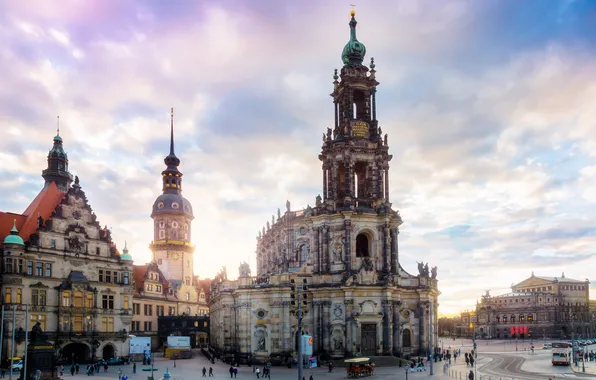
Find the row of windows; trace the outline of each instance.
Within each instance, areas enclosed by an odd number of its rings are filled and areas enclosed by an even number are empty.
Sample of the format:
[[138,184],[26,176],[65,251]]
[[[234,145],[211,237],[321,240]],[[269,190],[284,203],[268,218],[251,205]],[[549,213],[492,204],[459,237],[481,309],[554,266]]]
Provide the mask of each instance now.
[[100,269],[99,272],[98,281],[102,283],[121,283],[125,285],[129,285],[130,281],[130,272],[120,272],[116,271],[104,270]]
[[147,291],[151,291],[160,292],[162,291],[162,286],[160,285],[147,284],[146,287]]
[[[153,316],[153,305],[149,304],[143,304],[143,315],[148,316]],[[165,316],[165,307],[160,305],[156,305],[155,308],[157,316]],[[140,315],[140,304],[136,303],[133,303],[133,315]],[[168,315],[171,316],[176,314],[176,307],[168,307]]]
[[[81,315],[76,315],[71,317],[66,316],[62,318],[60,326],[62,331],[72,331],[76,332],[89,331],[94,331],[93,320],[90,316],[84,317]],[[100,332],[114,332],[114,317],[102,317],[100,321]],[[35,323],[39,322],[42,330],[46,330],[46,324],[47,318],[45,314],[30,314],[30,325],[34,325]]]
[[[158,232],[158,237],[161,241],[162,240],[166,238],[166,231],[162,229],[161,228]],[[171,231],[171,238],[174,239],[178,239],[179,237],[179,233],[177,229],[175,229]],[[184,240],[188,240],[188,233],[185,232],[183,235],[184,236]]]
[[[517,322],[516,321],[516,316],[515,314],[511,314],[510,316],[506,315],[500,316],[495,316],[495,318],[496,322],[511,323]],[[534,320],[534,315],[532,314],[520,314],[517,317],[517,321],[521,323],[525,322],[527,318],[527,322],[533,322]]]
[[[526,302],[526,299],[524,298],[515,298],[515,302],[520,302],[521,299],[521,302]],[[505,300],[499,300],[499,303],[507,303],[507,302],[506,298]],[[512,299],[509,299],[509,303],[513,303],[514,301],[513,297]],[[531,298],[527,298],[527,302],[531,302],[532,300]],[[552,301],[551,300],[549,297],[545,300],[548,302]],[[543,302],[543,298],[539,298],[539,302]],[[555,300],[556,302],[556,299],[552,299]]]
[[[134,321],[132,322],[131,331],[141,331],[140,326],[140,321]],[[144,327],[143,331],[152,331],[152,322],[150,321],[145,321],[143,327]]]
[[[176,221],[172,221],[171,223],[171,227],[173,228],[177,228],[179,227],[179,223]],[[159,224],[158,223],[160,229],[164,229],[166,225],[164,221],[160,221]],[[183,229],[187,231],[189,230],[189,228],[188,224],[184,224]]]
[[[29,260],[26,263],[26,274],[30,276],[47,277],[52,277],[52,264],[50,263],[36,262]],[[15,258],[7,257],[4,263],[4,273],[15,273],[19,274],[24,273],[24,260]]]

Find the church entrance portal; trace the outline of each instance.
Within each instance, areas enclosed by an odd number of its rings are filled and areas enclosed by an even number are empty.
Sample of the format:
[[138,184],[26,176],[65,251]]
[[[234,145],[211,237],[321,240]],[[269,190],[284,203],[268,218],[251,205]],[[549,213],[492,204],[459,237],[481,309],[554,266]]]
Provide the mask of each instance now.
[[107,344],[103,349],[103,359],[106,360],[114,358],[114,354],[115,350],[114,351],[114,346],[110,344]]
[[65,346],[62,350],[62,357],[69,363],[76,363],[84,361],[90,359],[89,351],[89,347],[82,343],[70,343]]
[[361,348],[362,355],[367,356],[372,356],[376,355],[377,349],[377,325],[374,323],[363,323],[361,326]]

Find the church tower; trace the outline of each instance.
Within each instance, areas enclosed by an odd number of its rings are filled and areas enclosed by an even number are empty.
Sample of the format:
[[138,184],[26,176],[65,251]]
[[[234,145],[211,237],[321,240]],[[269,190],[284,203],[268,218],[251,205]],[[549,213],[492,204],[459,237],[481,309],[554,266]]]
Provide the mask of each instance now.
[[162,194],[158,196],[153,205],[151,216],[154,222],[154,239],[150,247],[154,260],[166,278],[188,286],[192,286],[193,272],[193,259],[194,247],[191,243],[191,223],[194,218],[191,203],[181,195],[182,189],[182,174],[178,169],[181,160],[175,155],[174,146],[173,108],[171,114],[171,135],[169,155],[165,157],[164,161],[166,168],[162,173]]
[[332,94],[335,115],[333,131],[330,127],[323,137],[322,154],[318,157],[322,161],[323,177],[323,201],[329,209],[337,211],[349,209],[376,210],[380,207],[389,206],[388,168],[392,156],[388,154],[387,135],[383,136],[377,120],[376,109],[376,88],[379,83],[375,78],[375,65],[372,57],[368,68],[362,64],[367,48],[356,38],[356,24],[355,13],[352,11],[350,23],[350,38],[342,53],[343,66],[338,76],[336,68],[334,75],[334,90]]
[[73,176],[68,172],[68,158],[66,153],[63,148],[63,141],[59,134],[59,126],[57,129],[57,133],[53,140],[53,147],[49,152],[47,158],[47,168],[42,171],[42,176],[45,180],[44,189],[48,187],[51,182],[55,182],[57,186],[61,191],[66,193],[73,180]]

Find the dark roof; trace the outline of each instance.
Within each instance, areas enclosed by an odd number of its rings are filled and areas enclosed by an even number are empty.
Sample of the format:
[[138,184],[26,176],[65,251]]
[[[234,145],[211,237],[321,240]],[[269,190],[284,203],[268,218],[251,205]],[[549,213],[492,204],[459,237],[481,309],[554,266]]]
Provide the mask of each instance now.
[[71,271],[68,277],[68,280],[71,281],[82,281],[86,282],[89,281],[85,275],[80,271]]

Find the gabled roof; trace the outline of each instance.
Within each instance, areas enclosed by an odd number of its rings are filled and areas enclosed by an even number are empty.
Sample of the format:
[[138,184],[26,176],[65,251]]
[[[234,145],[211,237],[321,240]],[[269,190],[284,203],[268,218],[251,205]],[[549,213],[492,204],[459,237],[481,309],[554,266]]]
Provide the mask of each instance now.
[[138,265],[133,265],[133,273],[132,275],[134,283],[134,288],[136,293],[139,294],[144,291],[144,285],[148,270],[149,271],[153,271],[158,273],[160,277],[159,278],[163,288],[163,295],[168,295],[169,291],[168,281],[155,263],[148,263],[150,264]]
[[13,220],[17,219],[17,228],[22,239],[27,242],[32,234],[36,232],[38,228],[38,216],[45,220],[49,219],[56,208],[66,194],[60,191],[55,183],[51,181],[50,185],[40,191],[36,197],[22,214],[17,214],[0,212],[0,243],[8,235],[13,224]]

